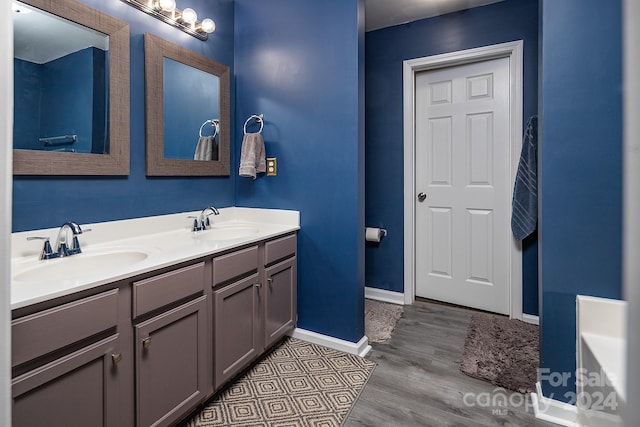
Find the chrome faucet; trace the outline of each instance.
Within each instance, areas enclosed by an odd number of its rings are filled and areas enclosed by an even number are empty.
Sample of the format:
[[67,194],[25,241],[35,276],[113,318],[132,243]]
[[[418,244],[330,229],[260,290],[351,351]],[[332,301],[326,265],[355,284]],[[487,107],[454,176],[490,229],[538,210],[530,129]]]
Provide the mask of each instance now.
[[[77,235],[83,233],[83,231],[79,225],[72,221],[68,221],[61,226],[56,239],[55,251],[62,257],[81,253],[81,250]],[[71,232],[73,237],[69,245],[69,232]]]
[[[40,256],[40,260],[44,260],[74,255],[82,252],[80,246],[77,235],[83,233],[82,228],[75,222],[71,221],[64,223],[60,228],[56,239],[55,248],[54,250],[51,246],[49,237],[32,236],[27,238],[27,240],[44,240],[44,246]],[[72,235],[71,244],[69,244],[69,232]],[[89,228],[84,231],[91,231]]]
[[212,206],[208,206],[202,210],[198,218],[194,220],[193,229],[191,230],[195,232],[198,231],[202,231],[210,228],[209,216],[213,214],[214,215],[219,215],[219,210]]

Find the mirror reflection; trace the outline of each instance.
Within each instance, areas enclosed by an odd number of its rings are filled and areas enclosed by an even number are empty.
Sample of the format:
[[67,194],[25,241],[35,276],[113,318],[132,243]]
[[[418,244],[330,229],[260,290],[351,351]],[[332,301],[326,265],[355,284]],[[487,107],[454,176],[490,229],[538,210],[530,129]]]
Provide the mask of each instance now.
[[163,57],[163,95],[164,157],[170,159],[197,160],[219,160],[220,125],[220,101],[219,94],[220,80],[217,76],[166,57]]
[[230,172],[230,73],[229,67],[210,58],[149,33],[144,33],[145,65],[146,176],[228,176]]
[[103,154],[109,152],[108,112],[109,36],[17,1],[12,3],[14,30],[14,148],[21,149]]

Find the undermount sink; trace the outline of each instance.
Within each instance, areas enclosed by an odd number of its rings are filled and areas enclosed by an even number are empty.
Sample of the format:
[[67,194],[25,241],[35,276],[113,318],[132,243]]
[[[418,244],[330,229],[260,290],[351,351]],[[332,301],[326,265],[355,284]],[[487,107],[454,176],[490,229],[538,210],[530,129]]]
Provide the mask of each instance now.
[[29,267],[17,272],[13,277],[14,281],[25,282],[53,281],[62,280],[73,280],[85,276],[99,274],[111,271],[116,268],[125,268],[140,262],[148,258],[149,254],[146,252],[138,250],[117,250],[92,253],[83,253],[66,257],[47,260],[37,261],[37,265],[33,267]]
[[213,226],[208,230],[199,232],[194,235],[194,238],[203,241],[218,241],[233,240],[247,237],[258,233],[259,229],[255,226],[250,224],[235,223],[233,224],[217,224]]

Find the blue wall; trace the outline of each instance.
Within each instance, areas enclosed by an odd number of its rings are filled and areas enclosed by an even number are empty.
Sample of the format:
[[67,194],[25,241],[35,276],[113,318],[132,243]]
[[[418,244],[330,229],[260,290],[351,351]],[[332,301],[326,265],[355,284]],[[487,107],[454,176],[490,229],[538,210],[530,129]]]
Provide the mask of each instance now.
[[[19,59],[14,59],[14,84],[16,101],[14,127],[15,148],[46,150],[62,148],[72,148],[79,152],[92,153],[92,143],[97,138],[103,143],[98,146],[104,147],[104,134],[97,131],[105,128],[104,61],[104,51],[90,47],[61,57],[43,64],[39,64]],[[43,143],[39,142],[39,138],[60,136],[77,134],[77,141],[71,145],[45,147]]]
[[264,135],[267,155],[279,158],[277,177],[242,178],[237,180],[236,204],[242,206],[294,209],[301,211],[301,230],[299,235],[298,284],[299,327],[354,342],[364,336],[364,208],[363,69],[364,63],[362,2],[358,0],[274,0],[263,2],[236,0],[236,116],[239,125],[236,130],[236,154],[240,150],[243,120],[251,114],[263,113],[265,118]]
[[[199,209],[211,204],[221,207],[234,205],[234,176],[219,178],[149,178],[145,176],[144,64],[143,33],[150,32],[229,66],[233,69],[234,3],[228,0],[185,0],[180,3],[181,7],[193,7],[201,17],[210,17],[216,21],[216,31],[204,42],[139,11],[121,1],[80,0],[85,4],[108,13],[129,23],[131,36],[131,166],[130,175],[125,177],[14,177],[13,194],[13,231],[18,231],[57,226],[70,219],[82,223],[104,221],[180,212]],[[232,104],[231,122],[235,124]],[[234,95],[232,82],[231,100]]]
[[93,115],[94,71],[93,48],[87,48],[46,63],[42,65],[42,76],[43,80],[40,110],[40,137],[53,137],[76,133],[78,140],[71,146],[79,152],[87,153],[91,152],[92,144],[94,119]]
[[[199,136],[200,127],[207,120],[220,119],[219,108],[219,77],[210,74],[168,58],[164,58],[163,76],[164,80],[164,120],[164,153],[166,158],[181,159],[193,159]],[[213,135],[212,125],[207,124],[202,131],[202,135]]]
[[621,299],[622,145],[622,89],[621,6],[619,0],[542,0],[541,137],[540,168],[541,180],[540,203],[540,256],[542,305],[541,316],[541,366],[552,371],[572,374],[569,383],[555,387],[547,381],[542,382],[544,396],[566,401],[575,390],[575,298],[577,293]]
[[[366,33],[366,225],[386,228],[390,234],[379,245],[366,247],[366,286],[404,293],[403,272],[403,231],[403,92],[402,69],[404,60],[524,39],[524,95],[523,122],[537,112],[538,46],[538,0],[507,0],[499,3]],[[537,285],[537,236],[533,235],[526,239],[523,246],[523,309],[525,313],[538,314]]]
[[16,99],[20,99],[15,103],[14,110],[14,123],[13,127],[14,147],[22,149],[35,148],[37,142],[40,135],[40,106],[42,79],[42,69],[41,65],[20,59],[14,59],[14,95]]
[[91,153],[108,153],[109,144],[108,141],[108,126],[104,125],[108,122],[108,85],[107,81],[108,75],[108,52],[93,47],[93,129]]

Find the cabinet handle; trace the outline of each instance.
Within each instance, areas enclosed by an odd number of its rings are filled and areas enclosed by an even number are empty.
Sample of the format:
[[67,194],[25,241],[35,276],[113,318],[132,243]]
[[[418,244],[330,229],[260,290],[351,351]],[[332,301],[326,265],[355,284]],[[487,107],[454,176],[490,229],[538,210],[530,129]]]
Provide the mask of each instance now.
[[270,287],[272,287],[273,283],[273,279],[272,278],[268,278],[267,281]]
[[116,353],[118,354],[111,354],[112,361],[114,365],[119,363],[122,359],[122,354],[120,353]]
[[262,283],[255,283],[254,285],[256,288],[261,289],[262,285]]
[[144,348],[147,349],[151,346],[151,337],[148,337],[144,339],[143,338],[142,343]]

